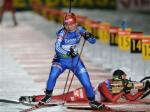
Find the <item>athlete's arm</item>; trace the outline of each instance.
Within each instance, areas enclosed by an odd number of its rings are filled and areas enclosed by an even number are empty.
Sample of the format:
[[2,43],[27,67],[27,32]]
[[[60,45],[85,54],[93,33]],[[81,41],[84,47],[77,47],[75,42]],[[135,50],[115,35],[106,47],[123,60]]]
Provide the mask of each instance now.
[[122,96],[123,96],[124,92],[120,92],[120,93],[113,95],[115,94],[113,94],[109,91],[105,82],[103,82],[99,88],[102,93],[107,100],[111,102],[117,102],[118,99]]
[[55,44],[55,51],[64,55],[67,55],[69,53],[61,47],[62,45],[61,46],[63,37],[59,36],[58,36],[56,41]]
[[84,38],[85,39],[90,43],[93,44],[96,42],[96,38],[94,37],[95,36],[90,33],[84,28],[80,26],[79,25],[78,29],[80,33]]
[[138,92],[134,95],[133,95],[130,93],[124,94],[124,95],[127,100],[132,101],[136,100],[143,95],[143,91],[139,91],[141,92]]

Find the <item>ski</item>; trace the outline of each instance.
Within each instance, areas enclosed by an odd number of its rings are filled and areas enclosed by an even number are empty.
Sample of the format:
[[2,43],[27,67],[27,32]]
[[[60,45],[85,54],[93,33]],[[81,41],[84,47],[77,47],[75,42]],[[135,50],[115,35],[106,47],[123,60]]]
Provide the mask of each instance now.
[[[130,109],[126,110],[128,109],[122,109],[124,108],[121,109],[120,107],[113,105],[115,106],[107,106],[111,108],[107,109],[103,109],[99,111],[102,112],[144,112],[146,111],[142,109],[135,111],[137,110],[133,111],[135,110],[128,110]],[[80,105],[76,106],[78,105],[74,106],[68,106],[66,105],[67,110],[68,109],[79,110],[93,110],[92,112],[94,112],[94,110],[95,109],[93,109],[88,105],[84,106],[86,105],[82,106]],[[97,112],[96,110],[95,112]]]
[[36,104],[25,102],[21,102],[17,100],[12,100],[4,99],[0,99],[0,102],[3,103],[18,104],[21,104],[27,106],[34,106]]
[[[83,105],[80,105],[76,106],[78,105],[74,106],[69,106],[65,105],[67,109],[80,110],[92,110],[92,112],[94,112],[94,110],[97,111],[97,110],[90,107],[90,105],[85,105],[81,106]],[[103,109],[99,111],[101,112],[118,112],[113,109],[109,108],[107,109]]]
[[[149,111],[148,106],[149,108],[150,102],[149,102],[150,100],[148,99],[146,100],[142,100],[134,102],[133,100],[133,102],[129,102],[123,103],[124,102],[120,103],[116,103],[116,104],[112,103],[102,102],[108,107],[112,109],[108,110],[107,111],[110,112],[144,112],[148,111],[145,109],[148,109]],[[90,106],[88,103],[67,103],[65,104],[66,108],[76,110],[93,110]],[[132,108],[132,104],[133,106],[137,106],[137,108],[133,107]],[[146,106],[144,107],[143,107],[144,104]],[[126,107],[128,108],[123,108]],[[106,110],[104,109],[105,111],[106,112]],[[95,111],[91,111],[93,112]],[[146,108],[145,107],[148,107]],[[136,109],[133,109],[134,108]]]
[[21,104],[20,103],[18,100],[10,100],[4,99],[0,99],[0,102],[5,103],[17,104]]
[[63,103],[51,103],[47,104],[41,105],[38,104],[31,107],[32,108],[25,109],[19,112],[30,112],[34,110],[45,108],[50,107],[63,105]]
[[[112,109],[104,109],[99,111],[102,112],[145,112],[145,110],[132,111],[130,110],[118,109],[114,109],[110,108]],[[67,109],[80,110],[93,110],[92,112],[94,112],[94,111],[93,109],[89,107],[67,107]],[[95,112],[97,112],[97,111],[96,109]]]

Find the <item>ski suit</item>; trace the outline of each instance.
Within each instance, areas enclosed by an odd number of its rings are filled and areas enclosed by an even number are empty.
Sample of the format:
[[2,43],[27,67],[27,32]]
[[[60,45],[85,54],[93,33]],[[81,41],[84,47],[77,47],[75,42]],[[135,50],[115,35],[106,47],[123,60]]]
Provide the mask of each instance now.
[[[121,92],[116,94],[115,92],[115,94],[110,91],[111,85],[110,86],[111,80],[112,79],[109,79],[103,82],[98,83],[94,90],[95,96],[95,100],[99,102],[110,102],[115,103],[122,97],[124,97],[126,100],[131,101],[135,101],[143,95],[146,91],[140,91],[134,94]],[[86,96],[86,92],[84,88],[82,87],[80,87],[73,91],[71,91],[67,93],[64,94],[67,94],[66,102],[70,102],[79,103],[84,102],[84,103],[88,102],[88,100]],[[36,96],[33,96],[34,102],[37,102],[41,100],[45,95],[40,95]],[[52,96],[52,99],[57,100],[58,100],[58,101],[62,99],[63,94],[59,94],[61,95]]]
[[13,10],[13,0],[4,0],[4,10]]
[[132,101],[136,100],[141,96],[142,96],[145,91],[140,91],[133,95],[130,93],[126,93],[122,92],[115,94],[111,93],[110,89],[111,87],[110,82],[111,84],[111,80],[107,79],[109,80],[107,80],[100,84],[99,85],[98,90],[100,94],[101,92],[101,94],[105,99],[106,100],[110,102],[116,102],[120,99],[119,98],[123,97],[122,96],[126,98],[126,100]]
[[[66,31],[66,30],[64,27],[59,30],[56,34],[57,35],[57,39],[55,45],[55,51],[56,53],[53,60],[50,73],[49,74],[49,78],[47,82],[47,87],[46,89],[52,92],[55,85],[56,81],[60,74],[64,72],[66,69],[70,69],[75,75],[79,80],[85,89],[86,93],[87,96],[89,100],[93,100],[94,98],[94,94],[92,86],[90,80],[89,75],[81,59],[79,58],[78,51],[77,47],[79,43],[82,36],[80,35],[84,35],[86,32],[86,31],[83,27],[79,26],[78,26],[75,31],[71,32]],[[70,55],[68,55],[70,51],[70,47],[71,49],[72,47],[76,54],[76,56],[72,58]],[[96,39],[92,37],[91,37],[86,40],[90,43],[93,44],[96,42]]]
[[4,0],[4,2],[0,11],[0,24],[2,21],[2,19],[5,11],[9,11],[12,12],[12,17],[15,27],[17,25],[17,21],[15,15],[15,10],[13,6],[13,0]]

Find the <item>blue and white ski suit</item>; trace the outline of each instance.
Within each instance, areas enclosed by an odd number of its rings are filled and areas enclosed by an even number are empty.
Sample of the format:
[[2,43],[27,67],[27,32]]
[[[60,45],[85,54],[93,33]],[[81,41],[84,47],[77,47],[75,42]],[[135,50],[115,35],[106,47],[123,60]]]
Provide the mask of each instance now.
[[[66,69],[70,69],[76,76],[79,80],[85,89],[87,97],[91,100],[94,98],[94,94],[92,86],[90,80],[89,75],[82,61],[79,57],[77,47],[80,41],[81,37],[86,31],[85,29],[80,26],[78,26],[76,30],[72,32],[68,32],[63,28],[59,30],[56,34],[57,35],[57,39],[55,45],[55,50],[56,54],[53,60],[51,70],[49,76],[49,78],[47,82],[47,90],[52,91],[56,83],[56,81],[60,74],[64,72]],[[77,54],[73,59],[70,55],[68,55],[70,51],[70,47],[72,47]],[[96,41],[96,39],[92,37],[86,40],[92,44],[94,44]]]

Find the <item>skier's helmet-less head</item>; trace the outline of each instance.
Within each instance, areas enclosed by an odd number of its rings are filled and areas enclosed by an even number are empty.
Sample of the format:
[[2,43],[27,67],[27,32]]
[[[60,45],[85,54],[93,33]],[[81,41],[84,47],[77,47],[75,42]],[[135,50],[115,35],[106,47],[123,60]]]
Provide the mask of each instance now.
[[64,17],[63,24],[66,30],[67,29],[68,31],[72,31],[76,29],[77,23],[76,17],[74,13],[66,13]]
[[118,69],[114,71],[113,74],[113,80],[117,80],[115,81],[119,80],[123,80],[126,79],[122,76],[125,76],[126,78],[126,73],[123,71],[119,69]]

